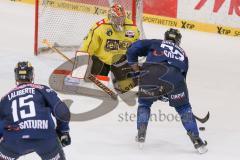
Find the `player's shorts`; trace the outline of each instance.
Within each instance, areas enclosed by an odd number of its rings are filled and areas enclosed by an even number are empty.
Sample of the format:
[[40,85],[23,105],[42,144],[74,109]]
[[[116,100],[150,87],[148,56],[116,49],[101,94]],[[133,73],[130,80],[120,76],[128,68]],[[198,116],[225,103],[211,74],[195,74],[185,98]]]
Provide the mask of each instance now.
[[164,95],[164,96],[168,97],[170,106],[175,107],[181,106],[189,103],[189,100],[188,91],[184,75],[175,67],[171,66],[166,63],[162,63],[158,64],[144,64],[142,73],[140,74],[139,87],[139,103],[143,102],[144,101],[154,101],[158,100],[159,97]]
[[15,160],[22,156],[30,153],[35,152],[40,156],[42,160],[50,160],[54,159],[61,160],[66,160],[65,155],[64,153],[61,145],[57,138],[53,138],[51,139],[38,139],[40,140],[34,139],[21,139],[17,141],[5,141],[3,140],[0,144],[0,159],[8,159]]

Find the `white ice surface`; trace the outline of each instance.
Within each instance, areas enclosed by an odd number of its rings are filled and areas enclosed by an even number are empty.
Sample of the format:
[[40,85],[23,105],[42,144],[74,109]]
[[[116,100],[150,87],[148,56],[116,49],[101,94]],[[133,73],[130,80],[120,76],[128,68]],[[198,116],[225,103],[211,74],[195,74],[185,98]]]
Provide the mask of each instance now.
[[[232,160],[238,160],[240,157],[239,147],[240,139],[240,108],[239,104],[240,94],[240,42],[239,38],[227,37],[214,34],[203,33],[192,31],[181,30],[183,36],[182,41],[182,45],[189,57],[190,61],[190,68],[187,79],[190,96],[190,100],[194,111],[198,116],[204,116],[209,110],[211,114],[210,121],[203,125],[199,123],[199,126],[206,126],[206,131],[201,132],[201,136],[208,141],[209,152],[203,156],[196,153],[180,122],[152,122],[149,126],[146,144],[144,150],[139,150],[134,140],[136,132],[135,122],[126,121],[119,122],[121,113],[136,113],[137,105],[129,107],[122,100],[115,110],[97,119],[85,122],[71,122],[71,127],[72,145],[64,149],[68,160],[154,160],[158,159],[165,160],[177,160],[181,159],[190,160],[223,160],[227,159]],[[13,3],[6,0],[0,0],[0,57],[1,61],[0,66],[0,85],[1,83],[0,95],[4,95],[9,89],[14,87],[14,78],[13,69],[16,63],[21,60],[27,60],[31,61],[35,68],[35,82],[48,85],[48,78],[51,73],[56,67],[65,61],[56,54],[48,54],[37,56],[33,55],[34,12],[34,7],[30,5]],[[60,94],[61,98],[72,98],[74,102],[71,109],[72,113],[80,113],[93,109],[95,104],[100,104],[99,100],[82,96],[70,96]],[[148,38],[163,38],[163,33],[167,28],[155,25],[145,24],[144,28]],[[175,114],[175,110],[162,103],[158,102],[152,106],[152,112],[157,113],[159,109],[166,114]],[[21,158],[20,160],[39,160],[38,156],[34,153]]]

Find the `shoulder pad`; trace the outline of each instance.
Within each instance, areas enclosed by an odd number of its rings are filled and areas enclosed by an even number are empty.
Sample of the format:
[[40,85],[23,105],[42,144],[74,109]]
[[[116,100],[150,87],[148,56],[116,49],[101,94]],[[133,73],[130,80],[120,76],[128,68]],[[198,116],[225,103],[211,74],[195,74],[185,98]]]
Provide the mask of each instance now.
[[134,26],[133,21],[130,19],[126,18],[125,20],[125,24],[124,25]]
[[43,88],[45,92],[46,91],[48,93],[56,93],[55,90],[54,90],[51,88],[47,86],[43,85],[45,87]]
[[27,84],[27,86],[29,86],[33,88],[42,89],[43,89],[47,86],[44,85],[31,83],[32,84]]
[[1,97],[0,101],[1,103],[6,96],[5,94],[3,97]]
[[43,92],[52,93],[52,92],[55,93],[55,91],[51,88],[45,85],[39,84],[34,84],[34,88],[37,88],[43,90]]
[[103,19],[101,20],[96,23],[97,27],[101,26],[101,25],[106,23],[106,21],[107,20]]

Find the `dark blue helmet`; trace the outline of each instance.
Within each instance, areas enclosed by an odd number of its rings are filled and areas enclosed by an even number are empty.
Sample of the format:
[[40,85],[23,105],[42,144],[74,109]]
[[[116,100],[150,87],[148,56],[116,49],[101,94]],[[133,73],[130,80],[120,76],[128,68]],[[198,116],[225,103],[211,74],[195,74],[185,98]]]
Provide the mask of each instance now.
[[18,62],[14,70],[15,74],[15,80],[18,82],[33,82],[34,76],[34,70],[30,62],[24,61],[22,62]]
[[178,45],[180,45],[182,36],[180,32],[179,31],[179,30],[171,28],[170,29],[166,31],[164,36],[164,40],[168,40],[173,42],[174,43]]

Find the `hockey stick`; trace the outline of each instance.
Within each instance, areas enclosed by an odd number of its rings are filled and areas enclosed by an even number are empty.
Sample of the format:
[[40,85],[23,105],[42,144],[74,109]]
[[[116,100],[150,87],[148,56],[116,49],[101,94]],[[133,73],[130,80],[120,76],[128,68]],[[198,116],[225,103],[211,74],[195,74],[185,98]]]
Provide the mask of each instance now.
[[75,63],[63,53],[55,47],[49,43],[47,39],[45,39],[41,42],[46,45],[51,49],[60,55],[65,59],[69,61],[73,64]]
[[117,94],[110,89],[98,80],[94,75],[90,74],[89,73],[88,79],[90,80],[105,92],[109,95],[112,96],[110,97],[116,100],[117,98]]
[[198,121],[202,123],[206,123],[209,119],[210,117],[210,113],[208,112],[206,116],[204,118],[200,118],[193,114],[194,118],[198,120]]
[[[111,96],[112,99],[116,100],[117,98],[117,94],[109,88],[106,86],[95,77],[94,75],[90,74],[89,73],[88,79],[90,80],[96,85],[100,88],[106,93],[110,96]],[[47,39],[44,39],[42,43],[46,45],[51,49],[59,54],[64,58],[70,62],[74,65],[74,62],[69,58],[62,52],[55,47],[49,43]]]

